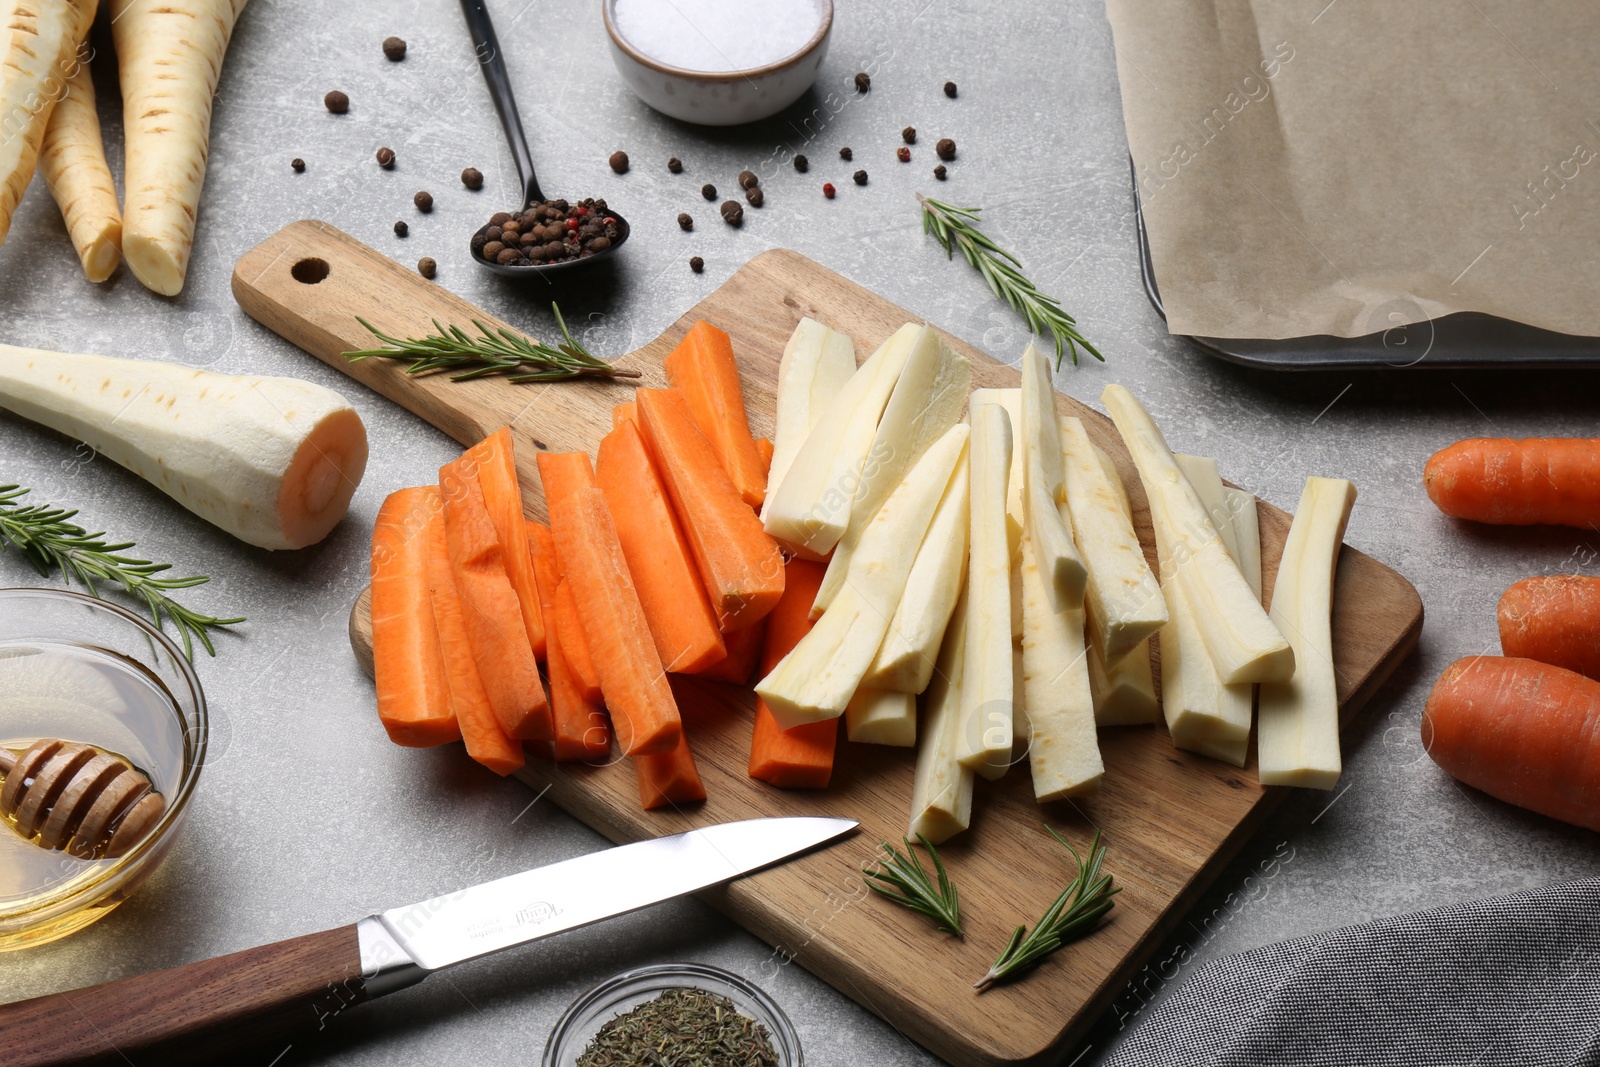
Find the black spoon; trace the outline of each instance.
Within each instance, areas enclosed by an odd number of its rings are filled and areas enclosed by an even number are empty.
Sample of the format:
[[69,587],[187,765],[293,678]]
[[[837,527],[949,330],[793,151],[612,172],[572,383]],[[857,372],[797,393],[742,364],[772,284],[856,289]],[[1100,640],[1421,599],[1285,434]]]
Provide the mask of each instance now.
[[[493,23],[483,0],[461,0],[461,5],[471,34],[484,76],[510,146],[523,186],[522,208],[547,200],[540,188]],[[507,276],[526,278],[592,265],[614,254],[627,239],[631,231],[629,224],[620,214],[608,207],[607,216],[616,219],[616,235],[608,248],[583,257],[547,263],[504,265],[488,261],[474,250],[473,259],[488,270]],[[483,235],[489,227],[486,223],[474,236]]]

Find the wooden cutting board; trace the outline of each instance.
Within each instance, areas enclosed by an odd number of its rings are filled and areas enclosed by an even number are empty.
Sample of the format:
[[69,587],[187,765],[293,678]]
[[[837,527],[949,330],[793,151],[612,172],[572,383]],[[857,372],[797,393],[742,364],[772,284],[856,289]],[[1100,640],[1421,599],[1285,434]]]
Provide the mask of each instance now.
[[[704,895],[707,900],[774,946],[759,981],[795,959],[938,1055],[962,1065],[1052,1061],[1092,1024],[1285,792],[1258,786],[1253,763],[1243,771],[1174,749],[1162,727],[1102,730],[1104,790],[1095,798],[1040,807],[1033,797],[1025,764],[997,783],[978,782],[972,829],[940,849],[961,892],[966,937],[959,941],[935,932],[927,921],[865,893],[861,873],[882,840],[898,842],[906,826],[914,762],[912,751],[841,742],[833,784],[821,793],[779,791],[746,776],[753,694],[740,687],[678,678],[674,685],[711,799],[686,811],[643,813],[629,766],[533,765],[519,775],[559,805],[618,843],[721,821],[771,815],[826,814],[859,818],[863,831],[848,841]],[[394,336],[419,336],[440,323],[498,322],[446,291],[323,223],[298,222],[273,236],[240,260],[234,275],[234,294],[248,313],[299,346],[406,407],[467,445],[508,422],[516,431],[527,512],[545,517],[534,461],[537,448],[593,451],[633,384],[583,382],[536,386],[409,377],[391,360],[348,363],[340,353],[371,344],[356,314]],[[810,315],[852,336],[862,357],[912,315],[790,250],[761,253],[650,344],[618,361],[644,375],[638,385],[662,386],[661,360],[696,319],[706,319],[732,335],[754,432],[771,434],[778,359],[797,320]],[[1416,643],[1422,620],[1421,599],[1401,575],[1348,547],[1339,562],[1333,624],[1342,719],[1346,723]],[[1124,888],[1103,928],[1058,953],[1026,980],[977,996],[970,986],[999,953],[1016,923],[1032,923],[1074,872],[1070,859],[1044,832],[1045,822],[1080,844],[1099,826],[1109,849],[1107,868]],[[1154,562],[1149,513],[1132,463],[1108,419],[1063,396],[1058,409],[1084,418],[1092,438],[1115,458],[1133,501],[1136,524]],[[1263,502],[1259,516],[1268,593],[1291,517]],[[946,338],[974,363],[974,386],[1016,386],[1018,375],[962,341]],[[370,623],[365,592],[351,614],[351,643],[370,673]],[[1185,446],[1185,426],[1165,426],[1175,446]]]

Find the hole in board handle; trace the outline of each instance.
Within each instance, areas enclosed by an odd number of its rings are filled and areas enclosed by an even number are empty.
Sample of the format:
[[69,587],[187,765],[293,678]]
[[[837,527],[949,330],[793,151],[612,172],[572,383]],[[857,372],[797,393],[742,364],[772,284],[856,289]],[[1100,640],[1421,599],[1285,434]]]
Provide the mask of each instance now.
[[330,274],[330,266],[326,261],[320,258],[311,257],[299,260],[291,268],[290,274],[296,281],[309,285],[318,284]]

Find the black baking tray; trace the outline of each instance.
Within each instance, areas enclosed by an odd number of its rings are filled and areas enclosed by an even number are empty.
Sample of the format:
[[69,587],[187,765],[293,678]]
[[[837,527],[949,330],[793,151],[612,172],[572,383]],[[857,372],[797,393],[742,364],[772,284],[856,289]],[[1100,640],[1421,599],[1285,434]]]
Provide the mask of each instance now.
[[[1389,328],[1360,337],[1348,338],[1321,335],[1284,339],[1221,338],[1181,335],[1212,354],[1240,365],[1273,370],[1394,369],[1416,367],[1449,368],[1484,368],[1506,366],[1537,368],[1572,368],[1600,366],[1600,338],[1561,334],[1481,313],[1465,312]],[[1148,298],[1162,318],[1166,317],[1157,285],[1135,173],[1132,192],[1136,216],[1142,281]],[[1403,315],[1409,301],[1397,297],[1394,310]],[[1374,313],[1382,320],[1383,308]]]

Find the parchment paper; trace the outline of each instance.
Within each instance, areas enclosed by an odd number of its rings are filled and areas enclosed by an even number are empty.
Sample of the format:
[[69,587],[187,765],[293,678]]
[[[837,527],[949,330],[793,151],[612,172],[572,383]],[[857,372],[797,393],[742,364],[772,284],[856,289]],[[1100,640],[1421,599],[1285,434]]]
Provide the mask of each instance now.
[[1590,0],[1553,0],[1535,5],[1498,0],[1109,0],[1125,119],[1160,293],[1173,333],[1223,337],[1359,336],[1458,311],[1479,311],[1573,335],[1600,335],[1600,5]]

